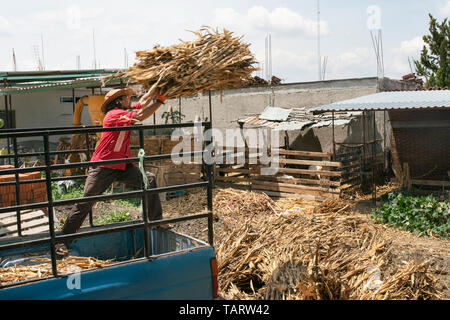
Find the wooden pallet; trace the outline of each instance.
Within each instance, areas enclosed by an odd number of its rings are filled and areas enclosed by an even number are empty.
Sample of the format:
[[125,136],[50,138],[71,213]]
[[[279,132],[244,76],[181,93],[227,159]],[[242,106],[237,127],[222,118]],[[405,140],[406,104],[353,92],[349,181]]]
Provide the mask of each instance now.
[[[47,231],[49,231],[49,222],[48,218],[42,210],[26,210],[20,212],[21,221],[21,225],[22,235],[29,235]],[[0,237],[18,236],[17,229],[17,221],[16,212],[8,212],[0,214]]]

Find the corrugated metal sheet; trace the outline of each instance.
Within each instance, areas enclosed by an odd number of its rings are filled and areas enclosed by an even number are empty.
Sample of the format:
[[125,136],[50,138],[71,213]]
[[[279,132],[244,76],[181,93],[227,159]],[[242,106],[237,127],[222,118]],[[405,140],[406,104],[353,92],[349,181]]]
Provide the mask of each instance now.
[[428,91],[406,91],[384,92],[374,94],[357,98],[334,103],[314,108],[309,111],[313,112],[348,111],[364,111],[381,110],[414,109],[443,108],[450,108],[450,90],[432,90]]
[[[84,70],[40,71],[18,72],[10,72],[0,73],[0,95],[7,95],[27,93],[55,89],[62,89],[84,87],[92,87],[102,85],[102,81],[103,77],[110,76],[116,73],[119,69],[99,69],[97,70]],[[126,83],[128,79],[113,78],[115,79],[108,81],[107,85],[114,85],[122,83],[120,82]]]
[[[83,87],[98,86],[102,84],[101,77],[92,77],[88,78],[79,78],[74,80],[62,81],[58,81],[43,83],[39,82],[35,83],[30,82],[25,85],[19,85],[8,87],[0,87],[0,96],[18,94],[28,93],[42,91],[46,90],[59,89],[76,88]],[[114,85],[120,83],[120,79],[115,79],[108,82],[107,85]],[[126,80],[121,80],[125,83],[126,83]]]
[[286,109],[282,108],[272,107],[268,106],[259,117],[259,119],[273,121],[286,121],[292,111],[292,109]]
[[[304,108],[295,108],[293,109],[283,109],[286,110],[292,110],[289,114],[285,121],[278,121],[272,120],[272,121],[261,119],[261,115],[255,115],[240,119],[238,121],[241,125],[249,127],[264,127],[276,130],[285,131],[291,131],[302,130],[306,128],[318,128],[332,125],[332,119],[331,115],[322,114],[318,115],[313,114]],[[342,126],[346,125],[361,115],[361,112],[344,112],[342,113],[335,114],[335,126]]]
[[279,125],[274,128],[275,130],[286,131],[302,130],[305,126],[315,123],[312,121],[284,121],[286,122],[281,122]]

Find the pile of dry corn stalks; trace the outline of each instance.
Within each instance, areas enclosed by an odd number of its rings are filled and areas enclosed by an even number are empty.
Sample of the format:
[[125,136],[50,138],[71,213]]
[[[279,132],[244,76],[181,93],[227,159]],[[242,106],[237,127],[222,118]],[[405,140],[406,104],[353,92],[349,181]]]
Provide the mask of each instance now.
[[[0,268],[0,285],[24,281],[39,278],[43,278],[52,276],[52,268],[50,259],[46,258],[37,258],[30,261],[35,262],[43,262],[32,266],[15,266],[4,268]],[[57,267],[58,273],[64,274],[77,272],[88,269],[97,268],[101,268],[113,262],[110,260],[100,260],[90,257],[84,257],[70,256],[57,261]]]
[[[440,299],[441,295],[426,263],[420,264],[412,262],[400,268],[393,268],[390,263],[391,251],[391,243],[381,236],[383,227],[375,224],[364,217],[351,212],[352,204],[338,199],[328,200],[314,207],[299,200],[289,200],[273,201],[266,195],[229,189],[225,189],[218,193],[214,199],[216,212],[229,226],[226,231],[216,237],[220,287],[224,296],[233,299],[374,299]],[[286,201],[298,201],[298,206],[294,203],[286,205]]]
[[191,42],[183,42],[179,44],[167,47],[156,47],[152,50],[136,52],[136,63],[126,71],[117,73],[111,77],[104,78],[104,83],[115,77],[127,77],[133,79],[145,89],[153,91],[159,89],[166,91],[167,98],[172,99],[184,96],[191,96],[207,90],[219,90],[234,87],[251,77],[252,72],[258,70],[254,66],[257,62],[249,49],[249,45],[241,42],[242,37],[234,37],[232,32],[225,30],[221,33],[213,30],[208,27],[203,27],[199,32],[192,32],[199,38]]

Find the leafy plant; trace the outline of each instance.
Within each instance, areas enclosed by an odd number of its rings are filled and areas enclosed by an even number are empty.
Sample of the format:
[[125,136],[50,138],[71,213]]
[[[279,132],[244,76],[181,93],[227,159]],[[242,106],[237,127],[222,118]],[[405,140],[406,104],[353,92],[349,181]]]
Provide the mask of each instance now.
[[166,111],[162,113],[161,118],[164,119],[165,119],[165,123],[167,124],[169,119],[170,119],[172,123],[181,123],[182,119],[186,116],[181,113],[182,112],[176,111]]
[[139,198],[133,198],[129,199],[122,199],[114,200],[113,203],[120,206],[128,208],[140,208],[141,204],[141,199]]
[[429,237],[429,234],[438,235],[446,239],[450,233],[450,204],[446,201],[441,203],[432,196],[422,197],[406,196],[402,193],[392,193],[388,196],[389,200],[382,207],[372,210],[371,218],[379,222],[389,224],[390,226],[400,228],[407,231],[412,232],[420,236],[424,235]]
[[132,218],[127,210],[123,211],[119,211],[105,212],[103,213],[98,217],[94,220],[94,223],[100,225],[115,223],[129,221],[133,220],[132,219]]
[[84,184],[76,183],[66,188],[58,188],[58,186],[57,182],[53,182],[52,185],[52,194],[53,200],[66,199],[70,199],[83,198]]

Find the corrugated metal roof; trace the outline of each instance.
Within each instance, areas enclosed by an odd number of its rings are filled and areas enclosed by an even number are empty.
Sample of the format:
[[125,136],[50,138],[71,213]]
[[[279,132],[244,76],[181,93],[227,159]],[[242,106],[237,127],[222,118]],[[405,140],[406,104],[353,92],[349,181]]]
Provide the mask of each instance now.
[[263,120],[276,121],[286,121],[292,111],[292,109],[288,109],[273,107],[268,106],[259,117],[259,118]]
[[[286,110],[292,110],[285,121],[268,120],[262,119],[260,115],[249,116],[238,120],[238,123],[248,127],[266,127],[274,130],[287,131],[291,131],[302,130],[306,128],[316,128],[328,126],[332,125],[332,119],[331,115],[315,115],[304,108],[284,109]],[[346,125],[361,115],[361,112],[343,112],[335,115],[335,126],[341,126]]]
[[383,92],[369,95],[353,99],[337,102],[330,104],[313,108],[310,111],[315,113],[320,112],[343,111],[367,111],[403,109],[420,109],[443,108],[450,108],[450,90],[432,90],[428,91],[405,91]]
[[[110,76],[116,72],[113,70],[105,70],[96,70],[74,71],[71,73],[67,71],[30,72],[12,72],[0,74],[0,79],[4,79],[1,81],[7,85],[3,87],[0,85],[0,96],[35,92],[47,90],[87,87],[94,87],[102,85],[103,77]],[[126,83],[127,79],[114,78],[114,79],[108,81],[106,85],[116,85],[122,83],[120,82]]]

